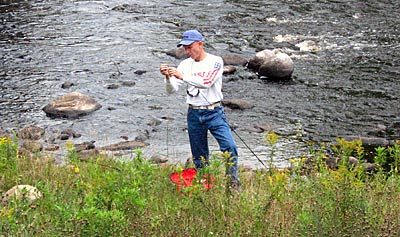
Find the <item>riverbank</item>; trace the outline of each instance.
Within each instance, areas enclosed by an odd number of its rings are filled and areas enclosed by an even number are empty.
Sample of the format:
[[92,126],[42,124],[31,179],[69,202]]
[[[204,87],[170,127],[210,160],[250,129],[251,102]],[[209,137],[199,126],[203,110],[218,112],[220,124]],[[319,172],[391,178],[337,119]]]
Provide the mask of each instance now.
[[[354,154],[356,159],[362,160],[363,154],[358,145],[352,146],[348,143],[344,143],[338,149],[336,155],[344,160],[333,170],[324,164],[325,152],[324,147],[311,151],[314,162],[310,163],[303,159],[291,160],[292,168],[283,170],[255,171],[241,170],[240,175],[242,186],[241,192],[232,192],[227,190],[223,159],[213,159],[207,171],[215,177],[211,189],[205,191],[202,179],[196,178],[191,186],[179,190],[169,178],[172,173],[182,171],[182,167],[166,165],[155,165],[146,161],[139,151],[136,155],[136,159],[128,162],[101,157],[83,160],[78,159],[73,146],[68,147],[69,152],[65,158],[66,165],[60,166],[37,153],[28,158],[17,153],[17,146],[9,139],[0,138],[0,190],[2,194],[2,202],[0,208],[0,231],[13,236],[61,236],[65,235],[106,236],[185,236],[308,236],[312,235],[335,236],[398,235],[400,227],[399,210],[399,191],[400,179],[398,174],[400,154],[399,145],[393,147],[392,151],[384,156],[380,152],[379,168],[384,160],[396,159],[391,170],[376,169],[374,175],[364,169],[362,165],[353,166],[346,162],[346,154]],[[16,185],[24,185],[19,194],[4,196],[5,192]]]

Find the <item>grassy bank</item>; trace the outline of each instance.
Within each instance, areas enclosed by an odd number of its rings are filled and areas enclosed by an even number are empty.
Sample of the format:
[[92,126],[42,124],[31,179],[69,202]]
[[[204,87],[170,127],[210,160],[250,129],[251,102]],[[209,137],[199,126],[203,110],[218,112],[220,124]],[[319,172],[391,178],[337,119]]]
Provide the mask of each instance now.
[[181,167],[165,166],[161,167],[149,164],[138,149],[135,160],[127,162],[103,157],[95,157],[89,161],[80,161],[71,145],[65,166],[57,166],[53,160],[37,153],[29,158],[18,153],[16,142],[6,138],[0,138],[0,190],[2,194],[15,185],[22,184],[29,184],[38,188],[43,196],[32,203],[23,198],[9,201],[0,206],[0,236],[396,236],[400,235],[400,178],[398,174],[400,159],[400,145],[382,149],[376,157],[377,167],[375,174],[367,174],[362,165],[350,167],[347,162],[350,154],[362,161],[363,151],[359,145],[342,142],[339,147],[332,149],[338,157],[343,158],[337,169],[333,170],[326,167],[326,147],[310,150],[311,159],[300,158],[292,160],[293,168],[288,170],[252,171],[239,173],[243,184],[241,193],[227,192],[223,157],[215,155],[211,165],[204,172],[213,174],[216,178],[213,188],[206,191],[201,183],[178,191],[169,178],[170,174],[177,171]]

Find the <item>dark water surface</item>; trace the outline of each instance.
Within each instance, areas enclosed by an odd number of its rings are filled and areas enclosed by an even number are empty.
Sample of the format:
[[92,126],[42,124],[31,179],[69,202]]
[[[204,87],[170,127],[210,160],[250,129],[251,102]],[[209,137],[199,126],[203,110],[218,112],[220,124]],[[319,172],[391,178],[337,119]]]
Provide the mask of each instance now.
[[[278,167],[287,165],[286,159],[301,155],[305,150],[304,141],[329,141],[339,136],[364,134],[380,125],[388,125],[400,117],[399,107],[400,89],[400,47],[399,30],[400,1],[310,1],[283,1],[121,1],[117,0],[103,1],[8,1],[0,0],[0,90],[0,115],[1,127],[8,130],[19,128],[29,124],[35,124],[51,131],[71,128],[84,135],[73,142],[95,140],[97,146],[122,141],[120,136],[127,136],[131,139],[150,129],[149,147],[144,150],[149,155],[156,153],[167,154],[175,160],[185,160],[189,155],[188,139],[186,134],[184,92],[169,97],[164,94],[163,80],[158,71],[159,63],[179,62],[169,58],[163,51],[174,48],[184,30],[196,27],[203,32],[207,40],[207,51],[220,55],[235,54],[249,59],[258,51],[264,49],[280,49],[291,56],[296,65],[292,80],[285,82],[274,82],[258,79],[256,75],[240,67],[234,76],[227,76],[224,85],[225,98],[242,98],[256,105],[252,110],[238,111],[227,110],[227,115],[232,124],[238,126],[237,132],[264,161],[268,161],[271,150],[263,141],[263,134],[248,131],[258,123],[268,124],[283,136],[277,145],[277,152],[274,158]],[[90,115],[74,120],[48,118],[41,109],[56,97],[73,91],[78,91],[93,97],[104,107]],[[237,139],[240,150],[240,162],[254,166],[260,165],[243,144]],[[116,89],[106,89],[111,84],[120,84],[125,81],[132,81],[136,83],[134,87],[122,86]],[[295,45],[307,41],[315,42],[315,46],[304,51]],[[153,128],[149,125],[163,116],[171,116],[173,120],[160,120],[162,124]],[[76,85],[68,89],[60,88],[65,81],[71,81]],[[137,75],[136,70],[146,70],[145,74]]]

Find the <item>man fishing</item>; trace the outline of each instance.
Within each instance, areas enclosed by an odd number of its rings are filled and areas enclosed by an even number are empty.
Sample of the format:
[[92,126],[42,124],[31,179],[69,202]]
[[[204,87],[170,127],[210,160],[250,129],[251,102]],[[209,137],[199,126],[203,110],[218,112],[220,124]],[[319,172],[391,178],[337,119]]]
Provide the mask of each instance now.
[[165,75],[165,83],[167,94],[175,93],[182,86],[187,85],[187,94],[186,103],[188,104],[187,123],[192,156],[196,168],[202,168],[208,164],[209,156],[208,138],[207,137],[209,130],[217,141],[222,152],[229,152],[230,158],[227,163],[230,176],[230,186],[236,190],[240,189],[240,181],[238,177],[238,149],[233,137],[230,127],[226,120],[226,116],[223,108],[221,102],[223,95],[221,90],[222,86],[223,62],[222,58],[208,53],[204,49],[204,38],[200,32],[196,30],[188,30],[183,33],[182,40],[178,43],[177,47],[183,46],[189,58],[184,60],[176,67],[171,67],[166,64],[160,64],[160,70],[161,74]]

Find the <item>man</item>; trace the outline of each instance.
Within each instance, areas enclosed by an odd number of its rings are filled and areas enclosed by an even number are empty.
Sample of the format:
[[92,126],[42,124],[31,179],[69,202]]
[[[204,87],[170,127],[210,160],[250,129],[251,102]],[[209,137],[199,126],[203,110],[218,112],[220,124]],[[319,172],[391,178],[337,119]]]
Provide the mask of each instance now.
[[160,70],[161,74],[165,75],[165,84],[167,93],[171,94],[177,91],[182,86],[187,85],[187,97],[186,101],[189,106],[187,117],[188,130],[192,156],[196,168],[202,168],[208,164],[209,155],[209,151],[207,135],[209,130],[217,141],[222,152],[229,152],[230,156],[228,163],[228,168],[230,176],[231,187],[240,187],[240,181],[238,177],[238,157],[237,146],[232,135],[230,127],[227,122],[225,113],[221,103],[223,96],[221,89],[222,87],[223,63],[222,58],[208,53],[204,50],[204,38],[201,33],[196,30],[189,30],[183,33],[182,39],[177,46],[179,47],[183,46],[186,52],[189,57],[181,62],[178,67],[170,67],[166,64],[160,64]]

